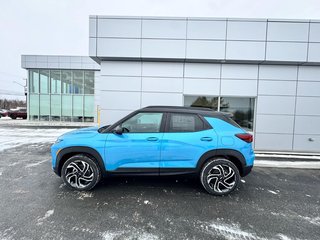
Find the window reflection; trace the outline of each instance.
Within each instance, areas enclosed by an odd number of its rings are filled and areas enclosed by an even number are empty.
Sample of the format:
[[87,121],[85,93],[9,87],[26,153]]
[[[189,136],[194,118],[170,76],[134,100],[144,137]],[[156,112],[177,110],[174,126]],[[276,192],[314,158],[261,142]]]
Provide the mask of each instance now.
[[74,92],[72,93],[77,94],[83,94],[83,87],[84,75],[84,71],[76,70],[74,71],[73,72],[73,88]]
[[74,70],[60,70],[30,69],[29,72],[29,119],[33,120],[56,121],[79,121],[94,122],[94,71]]
[[40,70],[40,93],[49,93],[49,71],[47,70]]
[[221,97],[220,100],[220,111],[232,113],[232,118],[241,126],[247,129],[253,130],[253,124],[254,102],[254,98],[229,97]]
[[65,94],[71,94],[73,92],[72,89],[71,82],[71,78],[72,72],[69,70],[62,70],[61,73],[62,90],[62,93]]
[[203,107],[210,108],[216,111],[218,110],[218,97],[200,96],[185,96],[184,103],[185,106],[198,107]]
[[[240,126],[249,130],[252,130],[253,128],[254,108],[255,100],[254,98],[238,97],[223,97],[217,98],[219,97],[197,96],[185,96],[184,100],[185,106],[200,107],[207,107],[211,108],[216,111],[226,112],[231,113],[231,116]],[[220,100],[220,104],[218,104],[219,102]]]

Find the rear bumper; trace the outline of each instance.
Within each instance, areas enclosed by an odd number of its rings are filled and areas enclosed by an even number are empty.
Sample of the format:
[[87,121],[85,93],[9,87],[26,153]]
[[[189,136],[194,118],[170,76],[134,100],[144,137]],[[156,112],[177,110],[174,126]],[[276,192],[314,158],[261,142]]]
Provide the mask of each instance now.
[[248,175],[251,171],[253,167],[253,165],[251,166],[247,166],[243,167],[243,171],[242,172],[241,177],[244,177]]

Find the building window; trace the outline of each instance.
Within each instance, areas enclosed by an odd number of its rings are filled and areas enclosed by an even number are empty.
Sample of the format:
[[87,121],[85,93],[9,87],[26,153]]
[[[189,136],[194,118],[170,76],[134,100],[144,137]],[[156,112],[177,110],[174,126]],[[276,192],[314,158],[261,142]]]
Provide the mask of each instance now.
[[38,93],[39,91],[39,70],[30,70],[29,73],[29,93]]
[[252,130],[253,128],[254,104],[254,98],[232,97],[221,97],[220,100],[220,111],[223,112],[227,112],[232,114],[232,118],[242,127],[246,129]]
[[94,94],[94,72],[92,71],[85,71],[84,80],[84,94]]
[[31,120],[55,121],[94,122],[94,71],[76,70],[61,70],[29,69],[29,118]]
[[216,111],[231,113],[231,116],[235,122],[236,122],[243,128],[248,130],[252,130],[253,128],[254,111],[255,99],[247,97],[219,97],[197,96],[184,96],[184,106],[203,107],[208,107]]
[[185,96],[184,99],[185,106],[199,107],[203,107],[210,108],[216,111],[218,110],[218,97],[202,96]]
[[49,92],[49,70],[40,70],[40,93],[44,94],[48,94]]

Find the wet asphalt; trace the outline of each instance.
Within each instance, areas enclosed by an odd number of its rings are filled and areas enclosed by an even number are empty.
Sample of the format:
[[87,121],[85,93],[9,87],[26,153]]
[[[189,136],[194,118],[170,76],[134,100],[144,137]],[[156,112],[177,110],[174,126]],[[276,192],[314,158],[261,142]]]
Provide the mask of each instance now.
[[240,188],[232,194],[222,197],[215,197],[207,194],[201,186],[197,178],[191,177],[116,177],[104,179],[96,188],[89,192],[80,192],[69,190],[51,170],[50,155],[50,144],[39,144],[35,143],[5,150],[0,152],[0,239],[152,239],[292,239],[320,239],[320,170],[310,170],[263,168],[254,168],[253,172],[242,180]]

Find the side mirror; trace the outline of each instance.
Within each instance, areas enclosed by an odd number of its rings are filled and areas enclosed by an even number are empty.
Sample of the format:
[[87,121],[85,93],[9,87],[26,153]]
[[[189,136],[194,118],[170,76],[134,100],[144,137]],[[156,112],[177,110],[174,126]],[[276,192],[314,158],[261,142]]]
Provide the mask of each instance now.
[[123,128],[121,126],[117,126],[114,130],[113,132],[116,134],[122,135],[123,132]]

